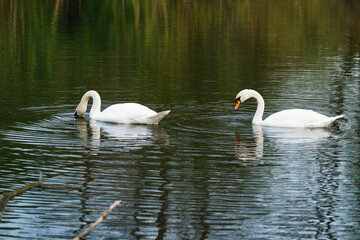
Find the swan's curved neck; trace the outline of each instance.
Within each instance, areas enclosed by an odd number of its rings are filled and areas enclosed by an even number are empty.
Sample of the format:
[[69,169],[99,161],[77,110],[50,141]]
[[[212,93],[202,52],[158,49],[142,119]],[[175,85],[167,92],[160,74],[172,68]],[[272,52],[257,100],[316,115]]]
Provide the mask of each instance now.
[[101,99],[99,94],[95,91],[92,90],[85,93],[81,100],[81,104],[85,104],[87,105],[90,98],[92,98],[93,103],[90,111],[90,118],[95,118],[101,111]]
[[253,124],[258,124],[256,125],[261,124],[264,111],[265,105],[263,97],[257,92],[255,91],[251,91],[250,96],[250,97],[254,97],[257,101],[257,109],[255,113],[254,117],[252,121]]

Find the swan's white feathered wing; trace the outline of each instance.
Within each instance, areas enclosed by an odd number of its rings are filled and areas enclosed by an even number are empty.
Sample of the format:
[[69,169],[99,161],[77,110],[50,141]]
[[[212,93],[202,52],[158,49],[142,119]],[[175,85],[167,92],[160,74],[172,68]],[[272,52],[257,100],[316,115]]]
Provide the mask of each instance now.
[[124,103],[122,104],[115,104],[108,107],[95,117],[95,119],[100,121],[117,123],[132,124],[158,124],[162,118],[166,116],[170,111],[156,112],[143,105],[135,103]]
[[267,126],[284,127],[301,127],[308,128],[327,127],[334,121],[339,118],[343,118],[343,115],[338,116],[334,117],[328,117],[322,114],[315,112],[311,110],[301,109],[288,109],[273,114],[261,122],[261,125]]

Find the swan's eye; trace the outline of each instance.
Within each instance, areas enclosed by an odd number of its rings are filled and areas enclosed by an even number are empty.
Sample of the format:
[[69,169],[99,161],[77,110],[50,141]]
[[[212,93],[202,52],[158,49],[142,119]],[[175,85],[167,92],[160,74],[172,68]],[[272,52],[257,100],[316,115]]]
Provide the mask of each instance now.
[[235,103],[237,103],[239,101],[241,103],[240,97],[239,97],[235,99]]

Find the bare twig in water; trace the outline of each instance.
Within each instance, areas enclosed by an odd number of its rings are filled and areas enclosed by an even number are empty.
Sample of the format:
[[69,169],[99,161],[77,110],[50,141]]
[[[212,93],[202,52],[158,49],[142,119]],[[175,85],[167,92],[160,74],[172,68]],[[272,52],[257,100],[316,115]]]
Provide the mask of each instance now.
[[0,220],[8,202],[11,198],[24,192],[32,188],[37,187],[38,187],[46,189],[60,189],[65,188],[76,189],[81,191],[82,190],[82,186],[72,185],[67,185],[43,184],[42,182],[43,174],[41,170],[40,172],[39,181],[34,183],[31,183],[19,189],[10,192],[6,192],[2,194],[2,198],[0,200]]
[[106,219],[106,217],[110,214],[113,209],[119,205],[119,204],[123,201],[120,200],[116,201],[103,213],[101,217],[100,217],[87,229],[77,236],[78,237],[73,238],[73,240],[79,240],[84,237],[91,231],[97,227],[102,221]]

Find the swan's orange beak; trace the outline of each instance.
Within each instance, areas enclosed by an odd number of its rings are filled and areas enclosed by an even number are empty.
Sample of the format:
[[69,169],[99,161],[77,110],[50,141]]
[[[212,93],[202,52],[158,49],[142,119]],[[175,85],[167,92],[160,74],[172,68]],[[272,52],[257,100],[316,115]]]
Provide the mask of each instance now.
[[235,111],[236,111],[241,103],[240,99],[236,99],[235,102]]

